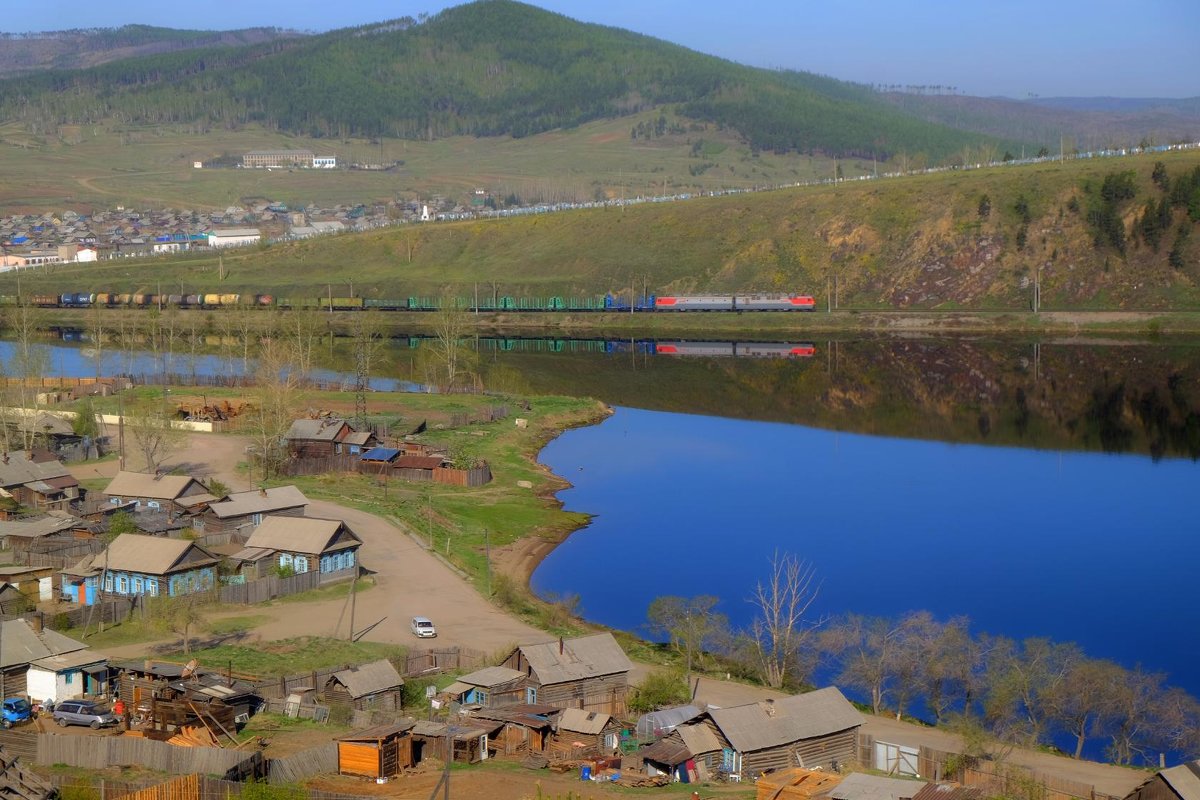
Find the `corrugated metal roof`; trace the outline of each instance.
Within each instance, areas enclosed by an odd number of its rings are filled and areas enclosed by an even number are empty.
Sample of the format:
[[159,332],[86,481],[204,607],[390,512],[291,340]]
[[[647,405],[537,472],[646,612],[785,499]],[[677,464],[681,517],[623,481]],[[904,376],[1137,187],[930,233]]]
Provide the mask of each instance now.
[[356,699],[392,689],[396,689],[403,685],[403,679],[388,659],[380,660],[335,673],[333,677],[347,689],[352,697]]
[[632,664],[609,632],[568,640],[560,640],[534,645],[522,645],[519,649],[543,685],[552,684],[630,671]]
[[558,729],[584,734],[598,734],[602,732],[612,716],[599,712],[591,712],[581,709],[570,709],[564,709],[557,723]]
[[[913,800],[980,800],[983,795],[982,787],[968,787],[953,783],[928,783],[913,796]],[[1193,800],[1200,795],[1194,795],[1188,800]]]
[[[341,521],[301,517],[266,516],[247,540],[245,548],[259,548],[309,554],[320,554],[332,549],[343,549],[350,544],[332,546],[340,528],[344,525]],[[346,527],[347,533],[353,542],[361,543],[361,539]]]
[[362,454],[361,459],[367,461],[390,461],[396,458],[402,452],[398,449],[383,447],[375,447]]
[[107,495],[121,497],[142,497],[154,499],[173,500],[181,495],[196,479],[185,475],[158,475],[126,471],[119,471],[103,492]]
[[409,719],[398,723],[384,724],[353,732],[336,738],[336,741],[358,742],[377,741],[412,730],[417,722],[413,720]]
[[707,724],[696,724],[688,725],[684,724],[677,727],[675,731],[693,756],[722,750],[722,746],[712,729]]
[[308,505],[308,500],[298,487],[290,485],[230,494],[225,501],[211,503],[210,508],[217,517],[223,519],[230,517],[283,510]]
[[500,666],[495,666],[482,669],[460,677],[458,680],[471,686],[483,687],[488,688],[518,680],[524,677],[523,672]]
[[0,620],[0,669],[29,663],[35,660],[86,649],[86,645],[47,628],[39,632],[35,632],[29,622],[23,619]]
[[859,726],[863,723],[862,717],[835,686],[815,691],[776,700],[711,710],[709,714],[726,738],[739,752],[749,752],[830,734]]
[[40,658],[29,663],[33,666],[55,672],[67,670],[72,670],[95,664],[107,662],[107,656],[87,649]]
[[856,773],[844,777],[840,784],[827,793],[834,800],[912,800],[918,792],[925,787],[926,781],[910,780]]

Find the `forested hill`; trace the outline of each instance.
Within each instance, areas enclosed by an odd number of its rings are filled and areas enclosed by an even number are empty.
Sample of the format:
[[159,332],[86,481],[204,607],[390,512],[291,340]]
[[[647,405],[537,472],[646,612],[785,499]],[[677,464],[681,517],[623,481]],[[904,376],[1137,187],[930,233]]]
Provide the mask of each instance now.
[[274,28],[253,28],[225,31],[180,30],[143,25],[127,25],[119,28],[103,29],[80,29],[22,34],[16,33],[0,33],[0,77],[51,69],[84,69],[117,60],[192,49],[255,44],[299,35],[295,33]]
[[314,36],[238,47],[212,47],[125,60],[86,70],[46,72],[0,82],[0,117],[43,126],[116,118],[135,123],[262,124],[282,131],[323,137],[384,136],[435,138],[453,135],[520,136],[668,105],[680,115],[737,130],[756,149],[819,151],[830,155],[886,158],[900,152],[940,159],[985,142],[984,136],[924,121],[885,102],[869,88],[805,73],[771,71],[746,67],[631,32],[580,22],[510,0],[482,0],[450,9],[422,22],[404,19]]

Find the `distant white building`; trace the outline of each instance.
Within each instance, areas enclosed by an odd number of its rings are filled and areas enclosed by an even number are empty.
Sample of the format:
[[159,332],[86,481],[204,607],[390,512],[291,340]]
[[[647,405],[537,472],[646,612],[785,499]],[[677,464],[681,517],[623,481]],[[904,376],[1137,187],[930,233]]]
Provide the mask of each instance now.
[[261,233],[258,229],[248,228],[230,228],[232,229],[214,230],[208,234],[208,243],[210,247],[232,247],[256,244],[261,240]]
[[430,210],[428,205],[422,205],[420,214],[419,218],[421,222],[427,222],[431,220],[431,215]]
[[337,165],[337,160],[335,156],[314,156],[312,160],[312,167],[320,169],[335,169]]
[[85,247],[81,247],[78,251],[75,258],[76,262],[93,262],[97,261],[98,255],[96,248]]

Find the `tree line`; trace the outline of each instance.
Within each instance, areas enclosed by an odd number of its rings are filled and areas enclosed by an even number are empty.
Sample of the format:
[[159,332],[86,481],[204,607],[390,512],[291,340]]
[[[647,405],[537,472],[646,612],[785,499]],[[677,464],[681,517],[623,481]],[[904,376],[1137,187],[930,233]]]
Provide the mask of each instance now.
[[129,124],[262,125],[270,129],[318,137],[381,137],[428,139],[459,135],[520,137],[657,108],[677,106],[680,114],[736,130],[757,150],[817,150],[841,157],[886,157],[897,152],[922,152],[938,160],[986,138],[922,121],[893,107],[869,88],[811,74],[750,68],[625,31],[574,22],[565,17],[515,3],[489,2],[451,8],[421,24],[384,25],[233,47],[215,45],[113,62],[90,69],[45,71],[0,83],[0,113],[44,131],[60,124],[90,124],[111,118]]
[[925,714],[936,724],[976,728],[1009,745],[1036,746],[1071,740],[1071,756],[1082,758],[1089,743],[1102,743],[1106,757],[1118,764],[1155,764],[1160,753],[1200,755],[1200,701],[1180,688],[1170,686],[1164,674],[1087,656],[1078,645],[1037,637],[1020,640],[972,631],[965,615],[941,620],[927,611],[913,611],[895,619],[851,614],[823,619],[810,613],[820,588],[814,567],[791,555],[776,554],[765,579],[757,585],[749,600],[755,612],[747,627],[735,627],[717,608],[721,600],[713,595],[657,597],[647,609],[648,631],[666,640],[678,654],[689,686],[694,669],[703,668],[754,678],[773,688],[801,690],[816,680],[831,681],[861,699],[877,715]]

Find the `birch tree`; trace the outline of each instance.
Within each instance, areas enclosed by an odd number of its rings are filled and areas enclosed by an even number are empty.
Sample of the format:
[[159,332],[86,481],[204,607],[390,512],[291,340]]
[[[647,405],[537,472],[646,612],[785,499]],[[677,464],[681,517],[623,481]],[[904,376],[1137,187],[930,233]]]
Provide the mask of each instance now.
[[780,555],[777,551],[772,559],[771,569],[766,581],[758,584],[750,601],[757,611],[751,626],[751,640],[765,682],[772,688],[782,688],[789,677],[794,677],[800,654],[812,641],[815,632],[823,621],[809,618],[808,613],[819,592],[815,569],[812,565],[789,554]]

